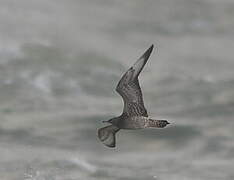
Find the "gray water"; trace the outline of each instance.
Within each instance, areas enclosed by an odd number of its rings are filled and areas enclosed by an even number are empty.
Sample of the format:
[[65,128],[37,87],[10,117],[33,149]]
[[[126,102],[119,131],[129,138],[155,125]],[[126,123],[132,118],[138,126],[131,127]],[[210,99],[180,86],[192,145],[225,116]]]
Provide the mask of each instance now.
[[[0,0],[0,162],[0,180],[7,180],[125,180],[234,180],[234,174],[234,40],[234,0],[135,0],[99,0],[95,1],[67,0]],[[121,130],[117,136],[117,148],[109,149],[99,142],[96,136],[98,128],[104,126],[101,121],[119,115],[122,110],[122,100],[114,90],[121,75],[153,43],[156,47],[146,67],[140,77],[140,81],[144,94],[145,104],[151,117],[167,119],[172,123],[168,128],[131,131]]]

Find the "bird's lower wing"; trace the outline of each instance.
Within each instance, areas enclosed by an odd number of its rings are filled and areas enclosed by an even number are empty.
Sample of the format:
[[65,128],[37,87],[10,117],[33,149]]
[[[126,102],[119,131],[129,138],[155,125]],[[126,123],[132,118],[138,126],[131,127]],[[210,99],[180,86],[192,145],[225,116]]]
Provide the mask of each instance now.
[[147,117],[148,116],[147,111],[144,105],[142,92],[141,91],[139,84],[138,79],[137,79],[132,82],[128,84],[123,87],[122,88],[119,94],[123,97],[124,103],[123,116],[124,114],[125,118],[135,116],[143,116]]
[[116,139],[115,135],[120,129],[118,127],[111,125],[104,127],[99,129],[98,132],[98,136],[101,142],[105,145],[112,148],[115,147],[116,143]]

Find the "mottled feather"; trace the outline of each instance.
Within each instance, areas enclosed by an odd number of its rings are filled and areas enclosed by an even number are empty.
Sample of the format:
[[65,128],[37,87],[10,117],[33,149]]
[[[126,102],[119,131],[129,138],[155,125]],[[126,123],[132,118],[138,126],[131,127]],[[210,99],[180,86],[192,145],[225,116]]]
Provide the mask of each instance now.
[[116,90],[120,95],[123,99],[124,105],[123,111],[121,115],[108,120],[109,121],[103,121],[113,124],[108,126],[98,129],[98,137],[106,146],[111,147],[115,147],[116,143],[115,134],[121,129],[140,129],[150,127],[158,127],[162,128],[169,124],[166,120],[154,120],[149,118],[147,111],[144,105],[143,97],[141,89],[139,83],[138,77],[140,73],[144,67],[153,49],[153,44],[135,63],[132,67],[130,67],[127,71],[121,78],[117,85]]
[[123,75],[116,88],[116,91],[120,94],[123,99],[124,103],[123,114],[121,115],[125,117],[125,118],[133,116],[143,116],[148,117],[148,114],[144,104],[142,92],[139,84],[138,77],[140,73],[145,65],[153,49],[153,44],[136,62],[133,66],[129,68],[125,74]]

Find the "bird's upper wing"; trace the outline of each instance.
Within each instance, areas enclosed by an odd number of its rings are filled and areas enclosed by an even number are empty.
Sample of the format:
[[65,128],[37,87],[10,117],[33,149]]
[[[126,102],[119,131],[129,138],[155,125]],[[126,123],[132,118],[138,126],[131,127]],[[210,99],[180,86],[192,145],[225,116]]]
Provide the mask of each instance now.
[[123,75],[116,88],[116,91],[122,96],[124,103],[123,115],[128,117],[135,116],[143,116],[148,117],[147,111],[144,105],[144,103],[141,89],[139,84],[138,77],[143,68],[147,61],[153,49],[153,44],[136,62],[133,66],[129,68],[125,74]]

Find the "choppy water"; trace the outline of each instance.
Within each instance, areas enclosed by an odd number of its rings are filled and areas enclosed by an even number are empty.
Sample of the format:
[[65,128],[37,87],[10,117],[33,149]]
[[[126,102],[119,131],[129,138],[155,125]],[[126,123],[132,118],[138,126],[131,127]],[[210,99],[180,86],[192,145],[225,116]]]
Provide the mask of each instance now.
[[[138,1],[115,0],[111,1],[101,0],[97,1],[61,0],[0,0],[0,169],[0,180],[76,180],[80,179],[145,180],[207,180],[234,179],[234,77],[234,0],[180,0]],[[96,136],[96,130],[104,125],[100,122],[122,112],[122,99],[115,93],[114,89],[122,73],[152,44],[157,47],[151,56],[150,60],[140,78],[147,109],[151,116],[168,119],[173,125],[165,129],[159,130],[120,131],[117,136],[117,149],[108,149],[99,142]]]

